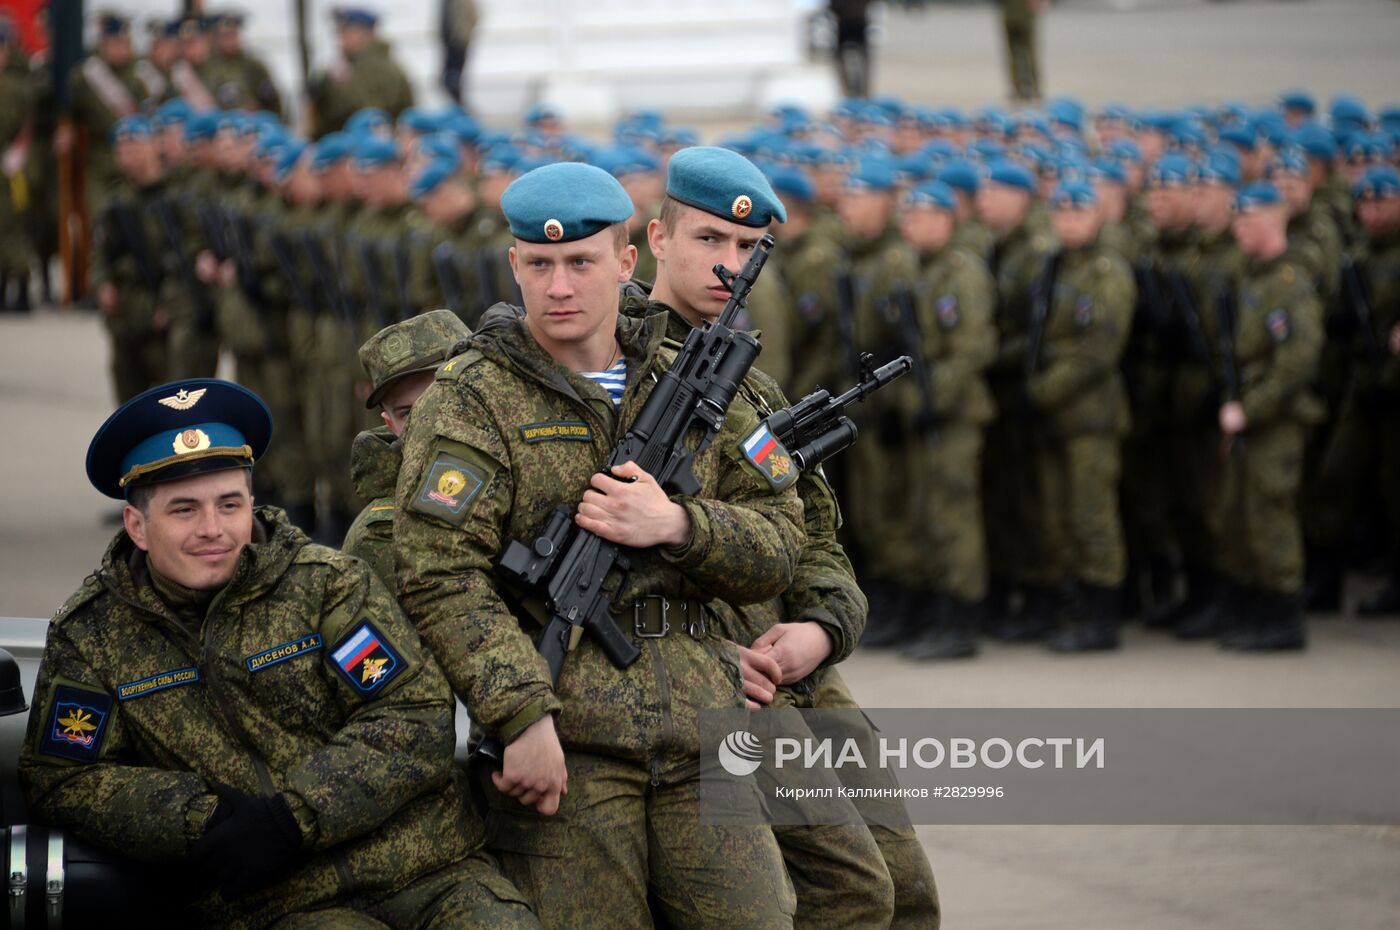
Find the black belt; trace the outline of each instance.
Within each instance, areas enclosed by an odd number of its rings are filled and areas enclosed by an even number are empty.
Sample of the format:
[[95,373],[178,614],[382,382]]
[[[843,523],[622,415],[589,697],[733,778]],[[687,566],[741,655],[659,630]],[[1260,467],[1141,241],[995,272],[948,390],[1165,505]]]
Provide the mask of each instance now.
[[674,628],[682,629],[694,638],[701,638],[708,630],[708,621],[703,601],[671,599],[663,595],[645,595],[632,604],[633,634],[640,638],[663,638]]

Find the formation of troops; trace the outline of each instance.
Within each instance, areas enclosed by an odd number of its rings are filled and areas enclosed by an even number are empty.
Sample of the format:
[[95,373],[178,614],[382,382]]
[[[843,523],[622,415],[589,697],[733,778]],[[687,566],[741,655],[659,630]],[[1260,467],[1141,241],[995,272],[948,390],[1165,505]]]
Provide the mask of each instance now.
[[[119,408],[93,439],[86,466],[94,487],[126,504],[113,547],[53,622],[20,769],[33,808],[82,837],[141,858],[195,863],[194,902],[206,926],[937,927],[938,891],[921,845],[909,827],[715,827],[699,817],[699,712],[711,707],[859,709],[836,666],[860,644],[927,660],[972,656],[983,635],[1071,652],[1117,648],[1124,618],[1247,652],[1303,648],[1303,608],[1338,610],[1357,534],[1390,517],[1390,580],[1357,611],[1380,616],[1400,609],[1394,527],[1400,527],[1400,113],[1339,96],[1325,113],[1302,91],[1260,108],[1239,104],[1156,112],[1055,100],[1036,112],[916,107],[891,99],[849,99],[822,116],[787,106],[713,148],[652,112],[630,113],[604,144],[568,132],[558,111],[538,105],[515,132],[487,130],[461,109],[417,109],[392,79],[367,82],[394,99],[356,100],[354,62],[392,66],[367,11],[339,12],[347,69],[320,77],[315,141],[298,136],[261,102],[203,108],[182,93],[110,119],[110,182],[93,195],[95,298],[111,334]],[[664,487],[634,462],[607,465],[691,333],[719,317],[729,295],[714,267],[738,273],[768,232],[778,241],[734,328],[757,333],[763,352],[695,462],[690,492]],[[561,674],[540,655],[554,597],[521,585],[511,543],[544,558],[567,523],[630,552],[603,586],[634,663],[617,662],[593,633],[568,638]],[[771,415],[820,387],[837,392],[902,354],[912,370],[857,408],[858,442],[820,468],[801,469],[770,430]],[[470,770],[452,765],[452,695],[467,705],[481,748]],[[222,352],[232,359],[238,384],[212,378]]]

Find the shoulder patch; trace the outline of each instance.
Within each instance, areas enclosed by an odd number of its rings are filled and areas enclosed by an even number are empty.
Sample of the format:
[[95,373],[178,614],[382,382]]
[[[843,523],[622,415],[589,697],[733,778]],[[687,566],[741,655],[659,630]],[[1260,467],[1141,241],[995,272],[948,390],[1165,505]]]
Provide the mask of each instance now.
[[954,329],[960,321],[960,315],[959,304],[956,296],[950,294],[939,298],[935,304],[935,311],[940,327],[944,329]]
[[287,642],[256,653],[245,658],[245,666],[249,673],[255,673],[290,659],[321,650],[324,644],[321,633],[311,633],[299,639]]
[[1105,274],[1111,271],[1113,266],[1111,259],[1108,256],[1104,255],[1096,259],[1095,264],[1095,269],[1101,274]]
[[365,619],[354,625],[329,654],[333,665],[359,694],[368,695],[380,692],[406,669],[405,661],[370,621]]
[[471,504],[489,482],[498,467],[491,459],[464,444],[439,440],[434,456],[410,503],[410,509],[445,521],[459,527],[469,514]]
[[125,701],[145,696],[166,689],[199,683],[201,676],[198,667],[186,667],[158,673],[142,679],[117,685],[117,696],[119,700]]
[[528,444],[553,441],[591,441],[593,434],[588,424],[581,421],[552,421],[523,425],[519,428],[523,439]]
[[796,480],[798,473],[789,453],[763,422],[742,441],[741,448],[745,459],[758,470],[775,492],[784,490]]
[[436,380],[456,380],[460,375],[464,371],[485,358],[484,354],[476,348],[471,348],[447,361],[437,369]]
[[1285,343],[1291,334],[1291,319],[1287,310],[1281,307],[1270,312],[1266,318],[1266,324],[1272,341],[1276,344]]
[[1093,323],[1093,299],[1087,296],[1081,296],[1076,300],[1073,313],[1073,322],[1075,327],[1082,330],[1087,328]]
[[55,687],[47,721],[40,737],[38,753],[81,763],[92,763],[97,761],[103,741],[108,731],[113,707],[113,698],[104,692],[83,687],[60,684]]

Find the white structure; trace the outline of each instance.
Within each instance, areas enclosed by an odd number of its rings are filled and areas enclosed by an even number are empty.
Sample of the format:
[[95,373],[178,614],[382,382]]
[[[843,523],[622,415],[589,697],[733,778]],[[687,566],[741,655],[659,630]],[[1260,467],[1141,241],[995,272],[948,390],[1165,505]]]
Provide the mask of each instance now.
[[[468,85],[472,109],[489,122],[511,123],[532,104],[545,101],[560,108],[572,124],[603,124],[634,107],[656,107],[677,118],[748,118],[781,101],[823,108],[834,102],[838,90],[830,66],[806,61],[807,19],[817,2],[806,0],[477,0],[482,18],[470,52]],[[399,5],[380,0],[380,31],[415,84],[419,99],[430,106],[447,100],[438,83],[442,56],[437,30],[439,0]],[[294,5],[286,0],[242,0],[237,4],[247,13],[246,44],[267,60],[284,92],[298,87]],[[309,0],[307,28],[314,67],[331,62],[336,50],[329,10],[347,1]],[[120,5],[140,18],[171,14],[171,0],[126,0]]]

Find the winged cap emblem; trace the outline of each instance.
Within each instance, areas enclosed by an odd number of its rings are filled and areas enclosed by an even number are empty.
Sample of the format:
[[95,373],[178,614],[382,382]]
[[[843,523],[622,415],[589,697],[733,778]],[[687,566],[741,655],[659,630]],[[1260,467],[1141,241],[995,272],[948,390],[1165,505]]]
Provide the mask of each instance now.
[[192,391],[181,388],[175,395],[159,399],[158,403],[179,411],[189,410],[196,405],[206,392],[208,388],[202,388]]

